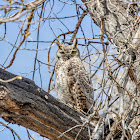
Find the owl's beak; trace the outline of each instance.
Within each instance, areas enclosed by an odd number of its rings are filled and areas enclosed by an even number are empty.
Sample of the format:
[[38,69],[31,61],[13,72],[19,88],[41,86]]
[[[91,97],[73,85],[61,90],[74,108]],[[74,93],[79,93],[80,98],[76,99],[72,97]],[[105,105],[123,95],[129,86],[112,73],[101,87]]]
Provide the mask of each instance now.
[[67,55],[67,59],[70,59],[70,55],[68,53]]

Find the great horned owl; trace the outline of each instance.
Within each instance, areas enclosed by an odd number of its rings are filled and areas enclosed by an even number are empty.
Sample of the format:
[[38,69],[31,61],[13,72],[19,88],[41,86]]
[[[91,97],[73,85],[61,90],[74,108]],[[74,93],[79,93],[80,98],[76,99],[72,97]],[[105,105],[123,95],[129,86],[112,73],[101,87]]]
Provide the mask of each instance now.
[[89,79],[89,75],[84,66],[82,62],[80,57],[80,53],[77,47],[78,45],[78,43],[76,39],[75,39],[73,44],[71,45],[67,45],[63,43],[61,44],[58,39],[57,43],[58,49],[56,54],[57,56],[57,61],[55,66],[56,78],[56,89],[58,96],[59,99],[66,104],[82,112],[87,112],[92,105],[93,103],[93,89],[91,83]]

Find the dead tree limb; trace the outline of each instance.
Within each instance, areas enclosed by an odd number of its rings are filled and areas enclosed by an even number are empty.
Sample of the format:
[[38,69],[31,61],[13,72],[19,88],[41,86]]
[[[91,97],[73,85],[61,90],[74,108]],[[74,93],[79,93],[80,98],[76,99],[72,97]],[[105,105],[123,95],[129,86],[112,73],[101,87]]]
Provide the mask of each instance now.
[[[69,140],[74,139],[80,129],[80,125],[82,125],[82,121],[80,117],[84,117],[83,115],[76,111],[70,108],[64,104],[58,101],[53,97],[49,94],[48,94],[37,86],[36,86],[34,82],[28,79],[24,78],[21,80],[17,79],[11,82],[0,82],[0,113],[2,118],[6,121],[11,123],[20,125],[30,129],[40,134],[40,135],[53,140],[58,139],[58,138],[61,134],[69,129],[72,129],[59,138],[60,139],[65,140]],[[0,79],[6,80],[15,77],[15,75],[8,72],[2,69],[0,69]],[[88,139],[88,132],[86,128],[79,134],[78,139],[84,140]],[[73,129],[70,128],[74,127]]]

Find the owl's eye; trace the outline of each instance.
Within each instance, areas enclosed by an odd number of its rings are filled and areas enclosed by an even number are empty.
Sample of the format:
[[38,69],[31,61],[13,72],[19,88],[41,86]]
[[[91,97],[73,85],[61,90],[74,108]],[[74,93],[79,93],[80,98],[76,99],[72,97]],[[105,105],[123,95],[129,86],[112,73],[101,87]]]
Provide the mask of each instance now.
[[72,51],[72,54],[76,54],[76,51]]
[[64,52],[59,52],[62,54],[64,54]]

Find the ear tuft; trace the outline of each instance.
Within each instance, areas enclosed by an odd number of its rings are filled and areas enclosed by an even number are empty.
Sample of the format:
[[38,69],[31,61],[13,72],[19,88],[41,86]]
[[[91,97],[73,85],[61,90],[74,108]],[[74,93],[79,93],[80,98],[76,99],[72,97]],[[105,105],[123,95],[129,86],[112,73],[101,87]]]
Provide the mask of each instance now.
[[56,43],[58,48],[61,49],[62,45],[60,41],[59,42],[60,38],[59,40],[58,38]]

